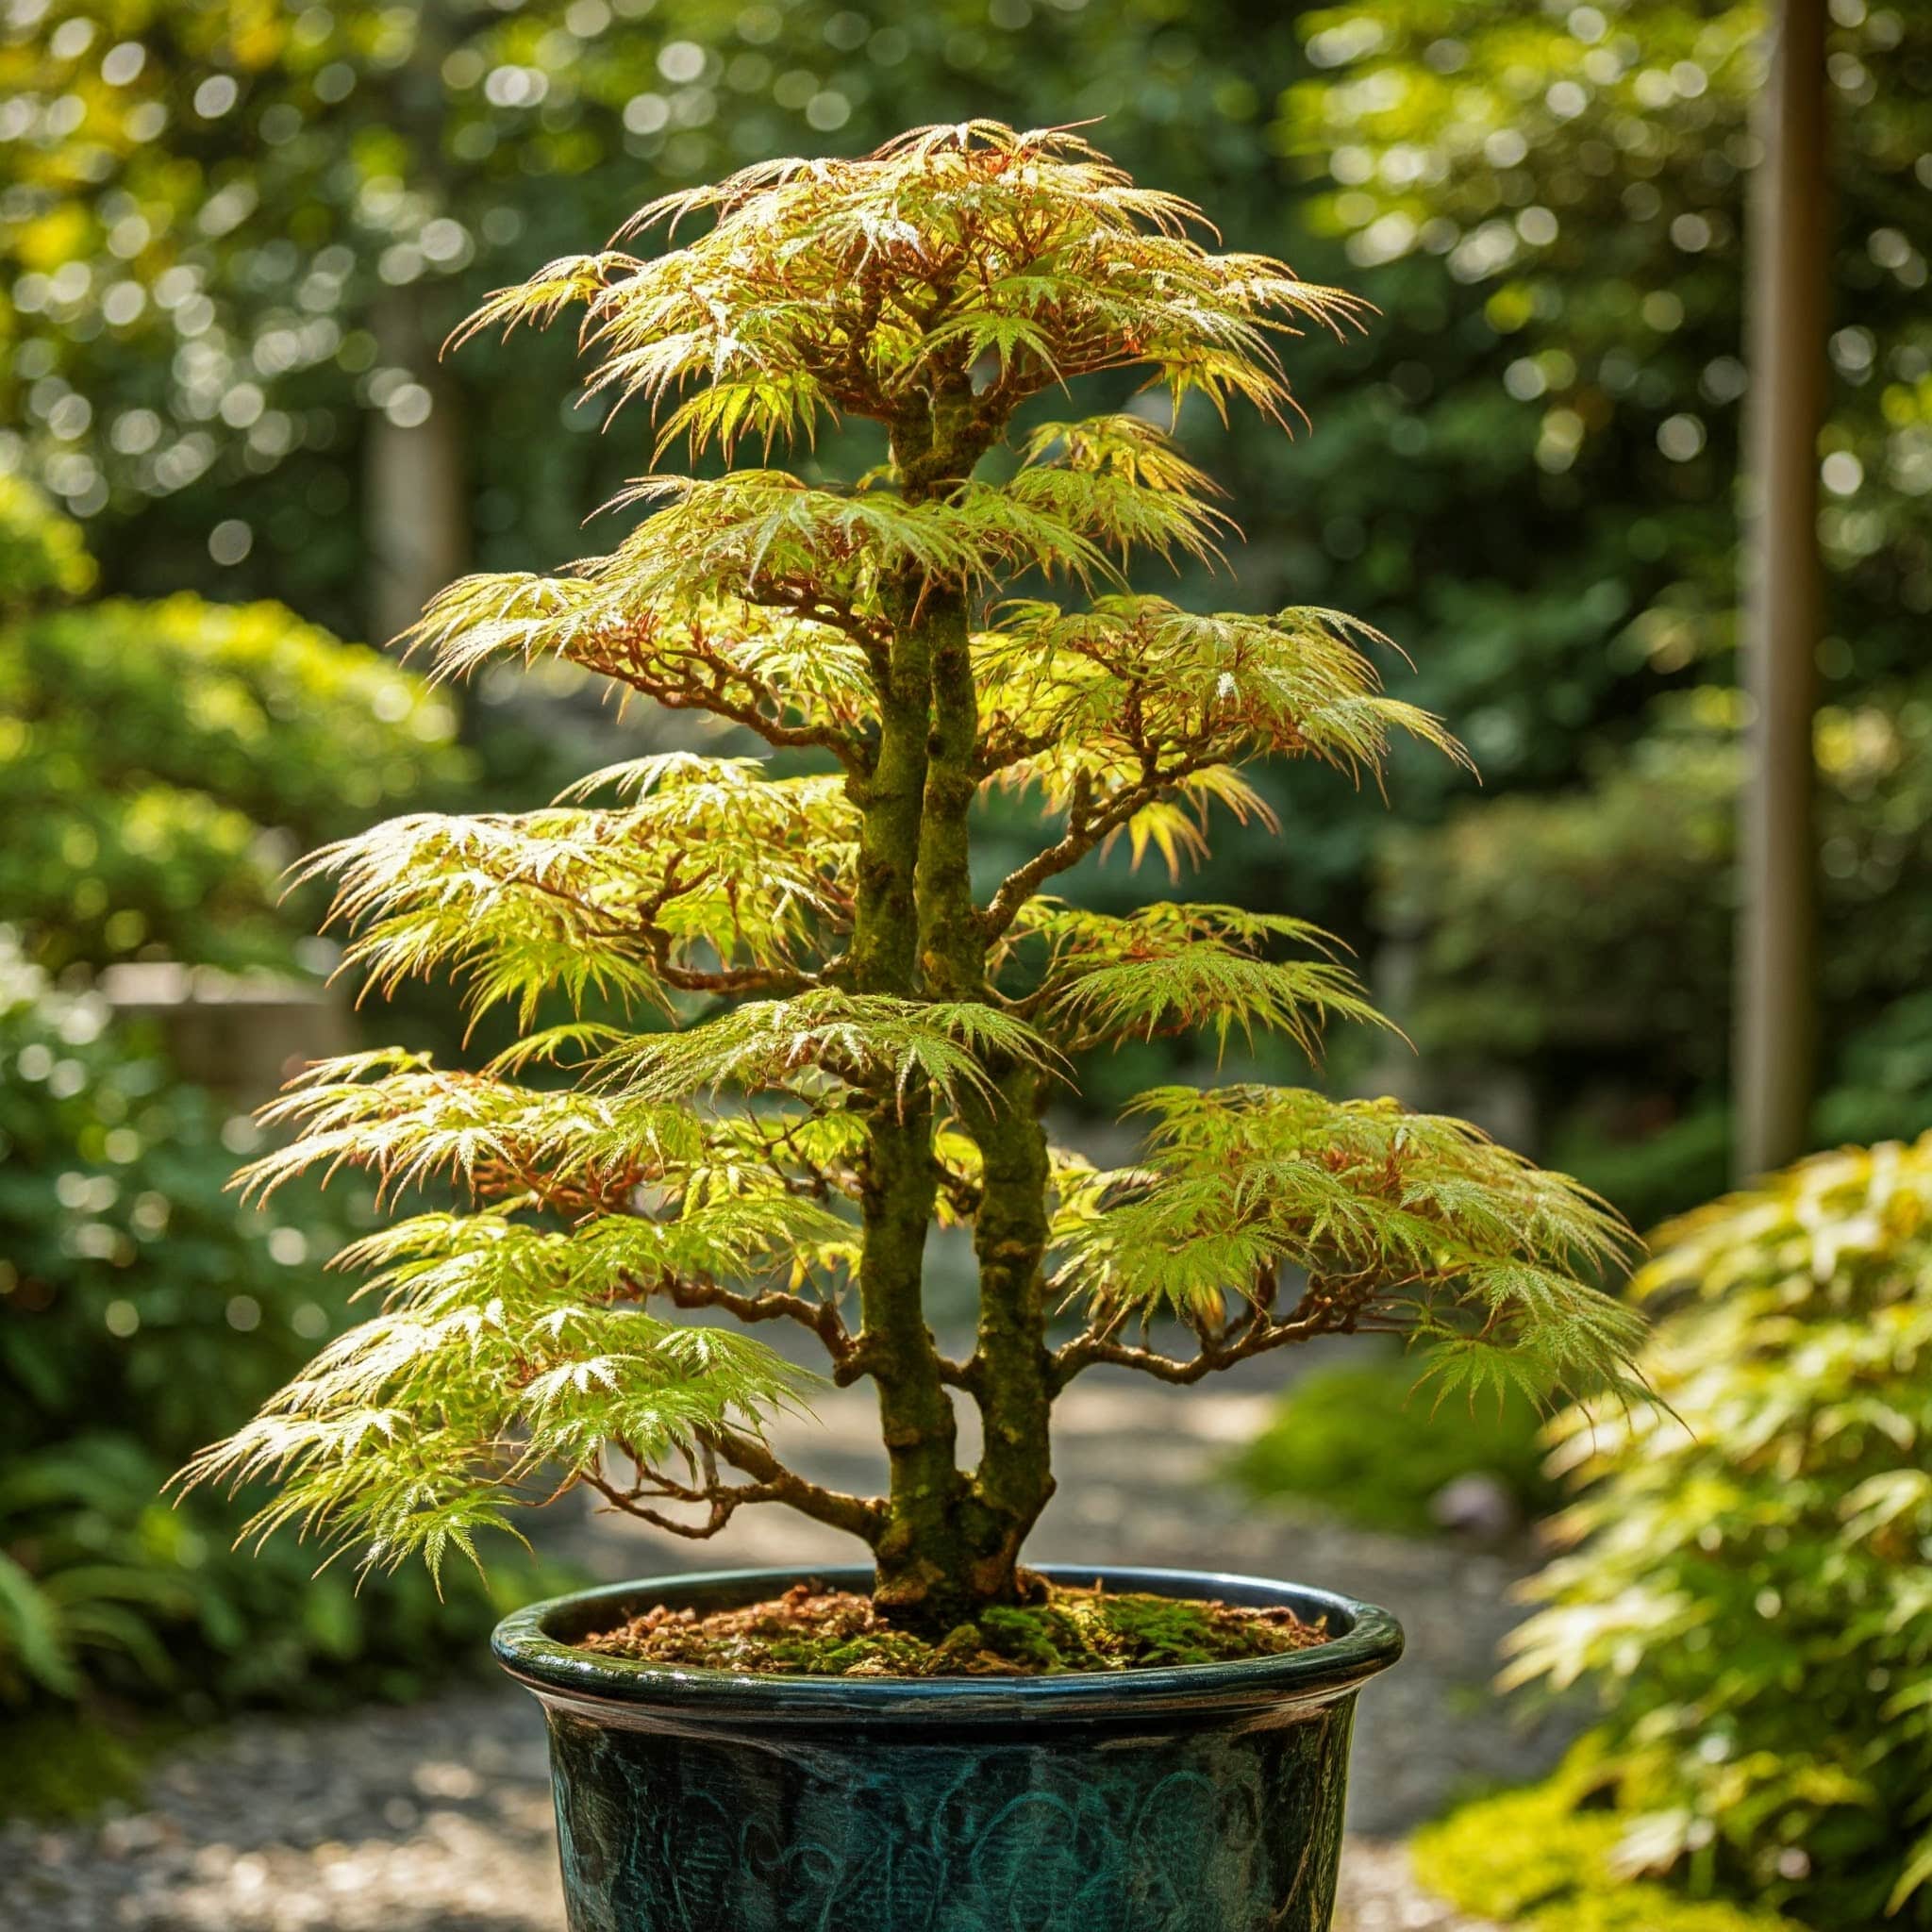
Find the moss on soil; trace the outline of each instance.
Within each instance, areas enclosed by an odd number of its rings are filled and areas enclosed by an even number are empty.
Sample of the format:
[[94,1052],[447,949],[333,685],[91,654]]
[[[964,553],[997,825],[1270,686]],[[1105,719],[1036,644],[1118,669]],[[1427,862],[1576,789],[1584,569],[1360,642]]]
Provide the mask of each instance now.
[[707,1614],[658,1606],[614,1629],[585,1638],[579,1647],[600,1655],[741,1674],[847,1677],[1024,1675],[1129,1670],[1256,1658],[1313,1647],[1328,1640],[1324,1624],[1306,1624],[1285,1609],[1257,1609],[1141,1594],[1057,1587],[1037,1606],[991,1607],[936,1641],[895,1627],[877,1616],[868,1597],[796,1585],[780,1598]]

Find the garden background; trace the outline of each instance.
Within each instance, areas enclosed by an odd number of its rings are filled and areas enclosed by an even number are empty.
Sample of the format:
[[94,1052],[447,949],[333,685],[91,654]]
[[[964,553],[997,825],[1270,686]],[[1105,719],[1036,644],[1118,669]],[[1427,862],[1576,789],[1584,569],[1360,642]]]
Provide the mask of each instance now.
[[[613,714],[558,666],[436,691],[380,645],[463,568],[550,569],[598,543],[583,521],[649,458],[644,424],[575,400],[569,335],[436,354],[482,292],[605,237],[645,198],[780,152],[859,152],[905,125],[984,113],[1022,125],[1079,121],[1141,178],[1202,202],[1227,237],[1367,296],[1380,312],[1363,335],[1294,343],[1289,366],[1310,423],[1291,441],[1190,410],[1178,432],[1232,492],[1237,586],[1183,581],[1177,596],[1347,608],[1398,641],[1391,680],[1461,733],[1482,783],[1420,757],[1354,801],[1289,768],[1262,774],[1283,833],[1225,830],[1190,893],[1312,918],[1348,939],[1416,1050],[1337,1040],[1322,1081],[1458,1111],[1596,1186],[1645,1228],[1725,1186],[1740,741],[1738,517],[1749,181],[1765,24],[1756,5],[1388,0],[1324,8],[1225,0],[928,0],[919,7],[659,0],[429,0],[415,6],[9,0],[0,47],[0,1809],[137,1808],[146,1766],[187,1730],[244,1713],[417,1699],[477,1645],[497,1607],[557,1573],[507,1561],[484,1586],[312,1576],[307,1552],[229,1553],[236,1510],[158,1497],[167,1471],[242,1416],[350,1313],[322,1262],[374,1209],[348,1188],[247,1212],[223,1188],[288,1061],[397,1035],[458,1053],[460,1029],[433,991],[357,1014],[308,891],[280,898],[279,873],[300,852],[398,810],[516,808],[627,748],[692,743],[688,718]],[[1932,15],[1831,0],[1830,399],[1818,450],[1826,602],[1816,651],[1821,1053],[1811,1146],[1912,1138],[1932,1125],[1932,680],[1922,646],[1932,604]],[[1291,1491],[1377,1532],[1429,1536],[1457,1476],[1484,1534],[1552,1501],[1524,1418],[1430,1421],[1374,1360],[1291,1392],[1303,1430],[1209,1459],[1194,1478],[1215,1492]],[[1096,1110],[1159,1077],[1214,1076],[1162,1044],[1082,1070]],[[1712,1860],[1701,1888],[1805,1911],[1807,1874]],[[1134,892],[1119,861],[1082,868],[1073,890],[1103,906]],[[1294,1056],[1234,1045],[1224,1071],[1304,1078]],[[825,477],[853,467],[836,434],[807,459]],[[1377,1455],[1338,1442],[1373,1413]]]

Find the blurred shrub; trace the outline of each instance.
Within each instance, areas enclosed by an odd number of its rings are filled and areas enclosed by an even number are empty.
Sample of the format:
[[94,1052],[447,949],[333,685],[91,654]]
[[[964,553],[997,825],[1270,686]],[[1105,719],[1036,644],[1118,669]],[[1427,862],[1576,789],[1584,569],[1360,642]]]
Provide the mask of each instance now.
[[1689,1875],[1719,1890],[1776,1904],[1823,1927],[1932,1926],[1932,1139],[1819,1157],[1669,1226],[1633,1291],[1665,1309],[1645,1362],[1659,1402],[1629,1413],[1574,1410],[1558,1424],[1564,1457],[1586,1491],[1558,1526],[1574,1545],[1533,1587],[1544,1607],[1511,1639],[1510,1683],[1594,1684],[1606,1706],[1592,1788],[1613,1808],[1619,1869]]
[[23,925],[32,954],[53,967],[148,952],[225,966],[282,960],[309,913],[276,914],[277,874],[304,850],[453,784],[465,771],[450,707],[421,679],[365,647],[343,643],[276,605],[222,606],[185,594],[150,604],[113,601],[28,617],[0,638],[0,808],[11,829],[0,858],[0,912]]
[[0,471],[0,613],[80,596],[92,587],[97,574],[77,524],[22,477]]
[[1484,1474],[1500,1483],[1526,1519],[1541,1513],[1557,1500],[1554,1487],[1542,1474],[1538,1418],[1526,1401],[1515,1397],[1500,1407],[1487,1400],[1435,1408],[1428,1390],[1415,1391],[1416,1364],[1393,1360],[1315,1369],[1303,1375],[1282,1398],[1273,1421],[1232,1465],[1237,1479],[1256,1497],[1305,1500],[1368,1527],[1409,1534],[1425,1534],[1435,1527],[1430,1502],[1458,1477]]
[[[1425,1055],[1476,1064],[1513,1063],[1537,1091],[1550,1150],[1638,1217],[1681,1207],[1722,1181],[1724,1133],[1719,1105],[1728,1044],[1737,791],[1741,768],[1736,694],[1711,688],[1666,704],[1655,730],[1582,791],[1503,799],[1461,812],[1441,828],[1390,839],[1378,892],[1379,924],[1414,941],[1416,985],[1403,1020]],[[1819,1118],[1833,1135],[1914,1134],[1932,1123],[1932,1008],[1918,988],[1919,964],[1932,953],[1932,691],[1906,687],[1821,713],[1817,735],[1824,921],[1830,935],[1822,981],[1829,1090]]]
[[1387,927],[1420,936],[1422,976],[1405,1022],[1424,1052],[1530,1060],[1552,1052],[1576,1058],[1622,1054],[1636,1040],[1657,1043],[1678,1072],[1707,1073],[1722,1065],[1726,1041],[1712,1020],[1728,1000],[1732,818],[1739,762],[1730,734],[1722,730],[1677,731],[1646,742],[1588,791],[1546,797],[1521,795],[1461,811],[1439,831],[1395,832],[1387,842],[1378,910]]
[[1686,1898],[1657,1884],[1629,1882],[1613,1862],[1620,1822],[1607,1811],[1580,1808],[1589,1790],[1591,1756],[1587,1748],[1543,1785],[1470,1803],[1415,1836],[1410,1846],[1415,1874],[1424,1886],[1472,1915],[1510,1924],[1524,1932],[1794,1932],[1791,1922],[1768,1911]]
[[253,1131],[108,1025],[98,1001],[50,992],[37,970],[0,948],[0,1706],[111,1695],[171,1707],[192,1718],[252,1702],[334,1704],[354,1693],[406,1694],[452,1658],[473,1654],[495,1610],[470,1578],[452,1578],[447,1604],[419,1576],[357,1582],[334,1570],[312,1579],[316,1553],[292,1544],[257,1557],[229,1547],[244,1509],[201,1496],[172,1508],[158,1488],[189,1452],[245,1415],[336,1326],[320,1264],[352,1231],[340,1215],[289,1190],[272,1214],[241,1207],[225,1184]]
[[[1576,1175],[1618,1206],[1636,1227],[1648,1228],[1684,1208],[1687,1201],[1708,1199],[1727,1186],[1731,1174],[1730,1115],[1725,1099],[1714,1091],[1689,1103],[1685,1111],[1673,1118],[1669,1104],[1658,1095],[1591,1095],[1568,1109],[1555,1108],[1545,1152],[1550,1165]],[[1642,1067],[1641,1057],[1632,1054],[1632,1067]]]
[[[131,1671],[151,1684],[166,1683],[174,1672],[160,1632],[192,1615],[194,1595],[165,1544],[179,1537],[144,1536],[126,1517],[155,1487],[155,1470],[135,1441],[105,1436],[79,1439],[58,1449],[19,1457],[0,1478],[0,1701],[18,1706],[38,1690],[70,1701],[83,1696],[91,1666]],[[160,1512],[152,1528],[168,1533],[165,1504],[151,1501],[144,1508]]]

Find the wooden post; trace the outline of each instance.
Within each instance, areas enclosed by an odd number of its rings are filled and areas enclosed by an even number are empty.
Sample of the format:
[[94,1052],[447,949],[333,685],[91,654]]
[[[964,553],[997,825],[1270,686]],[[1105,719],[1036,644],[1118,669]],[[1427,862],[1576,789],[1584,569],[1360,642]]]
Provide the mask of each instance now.
[[467,568],[469,539],[466,478],[458,394],[437,360],[437,345],[425,326],[416,290],[389,291],[375,304],[370,319],[382,366],[403,370],[431,397],[428,415],[397,424],[381,409],[372,410],[365,429],[364,534],[369,561],[368,617],[373,641],[385,643],[416,621],[426,602]]
[[1750,385],[1745,433],[1742,675],[1751,708],[1740,826],[1743,893],[1737,940],[1737,1025],[1734,1091],[1734,1165],[1740,1181],[1787,1163],[1807,1149],[1816,1041],[1816,854],[1813,824],[1815,665],[1821,609],[1821,565],[1818,538],[1818,438],[1824,408],[1829,297],[1826,163],[1825,0],[1776,0],[1771,73],[1759,118],[1763,152],[1753,179],[1749,318]]

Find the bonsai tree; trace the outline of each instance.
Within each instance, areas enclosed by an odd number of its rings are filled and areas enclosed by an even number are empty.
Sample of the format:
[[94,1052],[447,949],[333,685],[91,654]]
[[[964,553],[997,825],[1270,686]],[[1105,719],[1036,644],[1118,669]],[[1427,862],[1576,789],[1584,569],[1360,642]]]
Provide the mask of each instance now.
[[[1620,1239],[1600,1203],[1454,1122],[1292,1088],[1164,1088],[1141,1096],[1145,1158],[1111,1173],[1049,1142],[1041,1115],[1083,1052],[1128,1038],[1274,1027],[1311,1049],[1326,1019],[1375,1017],[1321,934],[1287,915],[1173,902],[1106,916],[1053,896],[1053,882],[1110,843],[1198,850],[1210,810],[1267,821],[1242,763],[1281,755],[1374,774],[1398,733],[1458,755],[1439,723],[1380,691],[1364,626],[1325,609],[1205,615],[1124,588],[1136,554],[1213,559],[1226,524],[1208,479],[1140,413],[1038,421],[1025,406],[1085,376],[1136,370],[1173,399],[1291,409],[1277,339],[1353,320],[1358,305],[1264,258],[1208,249],[1189,204],[1137,185],[1074,134],[978,124],[912,132],[861,160],[777,161],[653,204],[626,233],[715,210],[715,225],[672,253],[569,258],[488,300],[468,329],[546,321],[581,303],[599,391],[660,408],[657,451],[789,447],[828,419],[881,425],[883,459],[845,489],[765,467],[645,478],[619,500],[653,510],[610,551],[558,575],[472,575],[435,599],[415,633],[445,676],[511,655],[560,657],[660,706],[705,711],[764,741],[769,758],[653,755],[594,774],[550,809],[509,816],[407,816],[319,854],[373,987],[447,970],[478,1011],[507,1002],[521,1038],[479,1072],[389,1051],[318,1065],[270,1113],[302,1132],[250,1171],[252,1187],[347,1162],[394,1189],[454,1177],[466,1205],[404,1219],[345,1253],[384,1304],[193,1473],[280,1479],[259,1524],[321,1524],[383,1561],[443,1554],[563,1481],[678,1535],[713,1537],[745,1506],[784,1505],[852,1535],[873,1554],[880,1610],[909,1627],[944,1627],[1034,1591],[1020,1555],[1051,1492],[1055,1398],[1099,1363],[1186,1384],[1263,1352],[1360,1330],[1422,1338],[1442,1384],[1549,1386],[1619,1375],[1635,1323],[1586,1279]],[[760,1420],[804,1394],[803,1377],[751,1334],[683,1312],[803,1327],[837,1385],[872,1384],[891,1475],[884,1496],[836,1493],[779,1461]],[[927,1321],[924,1264],[934,1223],[969,1226],[977,1261],[977,1336],[964,1360],[942,1355]],[[1002,878],[975,864],[976,811],[995,789],[1036,804],[1038,849]],[[954,1396],[977,1405],[985,1448],[961,1467]]]

